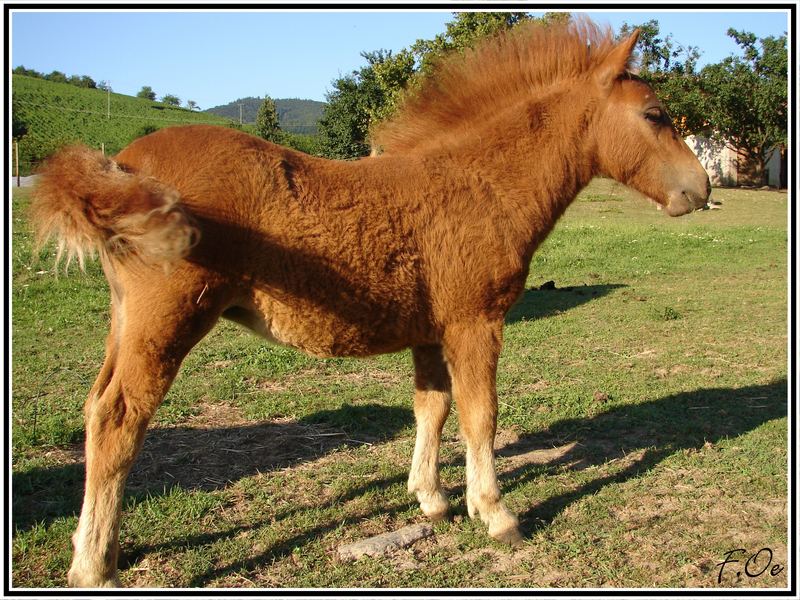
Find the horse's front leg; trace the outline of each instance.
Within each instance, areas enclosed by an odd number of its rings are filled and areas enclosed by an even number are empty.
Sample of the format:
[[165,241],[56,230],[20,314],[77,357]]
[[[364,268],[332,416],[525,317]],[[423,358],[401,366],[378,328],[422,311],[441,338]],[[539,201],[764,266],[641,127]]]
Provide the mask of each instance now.
[[417,427],[417,435],[408,484],[408,491],[416,495],[423,513],[433,521],[442,520],[448,516],[449,508],[448,498],[441,486],[439,476],[439,452],[442,429],[450,410],[451,400],[451,385],[441,346],[425,346],[412,348],[415,370],[415,387],[414,410]]
[[502,321],[494,322],[480,320],[473,323],[450,326],[445,333],[445,355],[452,379],[453,391],[458,411],[461,432],[466,444],[467,489],[466,494],[467,506],[470,517],[480,516],[487,525],[491,536],[501,541],[514,545],[519,544],[522,540],[516,516],[506,508],[501,499],[495,471],[493,443],[496,431],[497,406],[496,383],[497,364],[502,344]]

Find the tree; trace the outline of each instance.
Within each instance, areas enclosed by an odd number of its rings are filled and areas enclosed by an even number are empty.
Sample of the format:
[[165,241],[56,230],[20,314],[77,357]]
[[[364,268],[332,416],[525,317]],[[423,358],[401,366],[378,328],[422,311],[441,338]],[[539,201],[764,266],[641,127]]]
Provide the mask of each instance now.
[[77,87],[87,88],[91,88],[93,89],[97,87],[96,84],[92,78],[86,75],[81,76],[77,75],[71,75],[67,80],[68,83]]
[[105,80],[102,80],[97,83],[97,88],[102,90],[105,91],[109,92],[113,91],[110,82],[109,82]]
[[24,65],[20,65],[16,67],[11,71],[15,74],[29,76],[29,77],[44,78],[43,74],[33,69],[28,69],[23,66]]
[[80,77],[80,83],[78,84],[82,87],[93,89],[97,89],[97,85],[95,81],[88,75],[84,75]]
[[175,95],[171,94],[167,94],[162,97],[161,102],[173,106],[180,106],[181,103],[180,98]]
[[[420,73],[430,73],[437,61],[452,51],[462,51],[473,46],[479,40],[487,36],[494,35],[501,31],[510,29],[519,24],[534,19],[529,13],[521,12],[454,12],[452,21],[447,22],[445,32],[437,35],[432,40],[417,40],[411,47],[411,51],[418,59]],[[547,13],[541,20],[548,22],[555,20],[550,17],[553,13]]]
[[415,57],[412,51],[404,49],[394,55],[390,52],[381,51],[367,54],[371,69],[374,73],[375,80],[381,92],[381,97],[369,110],[370,122],[375,122],[385,119],[395,111],[399,105],[402,95],[411,84],[417,74]]
[[193,111],[196,110],[200,110],[200,108],[194,100],[187,100],[187,101],[186,105],[188,109]]
[[719,63],[705,66],[701,72],[703,105],[713,136],[741,154],[752,166],[752,178],[763,183],[767,153],[774,148],[785,149],[787,143],[788,69],[787,36],[758,38],[751,33],[729,29],[728,33],[743,50],[744,56],[730,56]]
[[152,101],[156,101],[156,94],[150,86],[143,86],[140,90],[136,95],[136,97],[146,99]]
[[636,47],[639,53],[638,60],[640,75],[647,75],[670,72],[681,73],[693,73],[700,54],[696,47],[682,45],[674,40],[672,33],[661,38],[659,22],[653,19],[642,24],[636,25],[631,25],[626,22],[621,26],[617,39],[627,38],[635,29],[639,29],[639,37]]
[[25,136],[28,132],[28,126],[26,122],[17,114],[17,111],[12,110],[12,135],[13,139],[18,140]]
[[331,158],[345,159],[368,155],[370,148],[368,137],[372,116],[380,112],[386,100],[386,95],[379,82],[374,66],[378,63],[391,58],[391,52],[380,50],[375,52],[362,52],[361,56],[367,60],[368,65],[346,76],[340,77],[333,82],[333,90],[326,95],[327,104],[319,124],[320,148],[324,156]]
[[280,137],[280,131],[277,111],[275,103],[267,94],[257,112],[255,123],[255,130],[257,135],[269,141],[278,142]]
[[62,72],[55,70],[45,76],[45,79],[51,81],[62,83],[68,83],[68,79],[66,75]]

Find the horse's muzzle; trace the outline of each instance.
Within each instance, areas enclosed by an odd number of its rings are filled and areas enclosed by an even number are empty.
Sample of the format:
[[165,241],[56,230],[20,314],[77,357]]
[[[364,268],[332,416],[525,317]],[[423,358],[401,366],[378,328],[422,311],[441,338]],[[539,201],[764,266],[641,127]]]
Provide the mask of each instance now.
[[705,187],[697,191],[682,190],[669,196],[669,201],[666,207],[666,212],[671,216],[680,216],[698,210],[706,205],[711,192],[710,182],[706,176]]

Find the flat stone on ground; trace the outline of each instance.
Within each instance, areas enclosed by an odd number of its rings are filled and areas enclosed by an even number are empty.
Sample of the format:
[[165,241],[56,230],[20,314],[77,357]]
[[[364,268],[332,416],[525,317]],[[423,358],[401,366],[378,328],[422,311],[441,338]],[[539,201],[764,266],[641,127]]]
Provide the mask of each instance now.
[[364,556],[382,556],[394,550],[407,547],[420,540],[433,535],[433,528],[428,524],[415,524],[407,526],[395,531],[382,534],[338,547],[338,555],[341,560],[356,560]]

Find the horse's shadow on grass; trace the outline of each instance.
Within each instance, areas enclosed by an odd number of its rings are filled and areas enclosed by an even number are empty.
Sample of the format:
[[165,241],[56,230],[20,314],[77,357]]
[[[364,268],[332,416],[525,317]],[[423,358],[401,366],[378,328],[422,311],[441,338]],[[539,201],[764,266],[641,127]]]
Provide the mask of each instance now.
[[544,283],[544,289],[532,288],[525,291],[508,313],[505,320],[508,325],[522,321],[546,318],[574,308],[580,305],[602,297],[617,289],[628,287],[624,284],[608,284],[586,285],[563,287],[549,287]]
[[[357,445],[388,440],[413,424],[413,412],[405,408],[369,404],[360,406],[345,405],[338,409],[321,411],[296,421],[263,422],[223,427],[187,426],[156,428],[150,430],[128,479],[126,494],[135,498],[160,495],[175,486],[187,490],[215,491],[254,474],[286,468],[316,459],[344,445]],[[13,474],[13,526],[16,531],[25,531],[37,523],[50,523],[56,518],[79,514],[83,493],[84,467],[82,446],[61,452],[68,463],[55,467],[34,468]]]
[[[642,474],[677,452],[700,450],[708,441],[712,444],[747,433],[767,422],[787,416],[787,381],[780,380],[769,384],[739,388],[713,388],[684,392],[647,402],[614,408],[593,417],[558,421],[545,431],[528,434],[498,450],[499,478],[504,493],[509,493],[539,477],[554,474],[565,465],[573,469],[581,469],[625,457],[624,467],[611,474],[603,474],[568,492],[551,497],[520,512],[522,534],[529,536],[548,525],[571,504],[594,494],[607,485],[623,483]],[[252,557],[221,567],[215,567],[196,577],[188,584],[192,587],[208,586],[230,574],[254,571],[288,555],[296,548],[344,525],[351,526],[378,515],[395,515],[411,508],[416,503],[410,496],[408,501],[390,506],[377,506],[306,529]],[[244,532],[269,526],[308,508],[296,507],[261,522],[131,550],[128,564],[153,551],[211,544],[234,538]],[[336,502],[343,503],[374,490],[405,484],[406,471],[398,475],[376,480],[352,488]],[[462,485],[449,489],[452,508],[458,513],[464,513]],[[553,457],[545,462],[530,457],[543,454]],[[463,457],[448,463],[463,465]],[[562,452],[553,452],[554,446],[568,449]]]
[[[556,422],[545,431],[523,435],[515,442],[500,449],[497,454],[501,461],[506,457],[511,466],[499,475],[503,492],[509,492],[543,475],[555,474],[561,469],[581,470],[619,460],[620,469],[598,469],[598,476],[578,488],[549,498],[523,511],[519,515],[523,534],[529,536],[549,524],[568,506],[584,497],[593,495],[606,486],[625,482],[648,471],[673,454],[694,451],[749,432],[770,421],[786,417],[788,413],[788,392],[786,379],[782,379],[768,384],[738,388],[711,388],[679,393],[656,400],[614,408],[590,418],[569,419]],[[546,461],[530,460],[537,455],[549,457]]]
[[[614,459],[622,459],[620,468],[598,469],[598,476],[576,488],[532,505],[519,513],[523,533],[528,536],[549,525],[566,507],[610,485],[623,483],[646,472],[677,452],[690,451],[750,432],[766,422],[787,416],[787,383],[785,379],[768,384],[741,388],[711,388],[679,393],[643,403],[615,407],[594,416],[556,421],[547,430],[525,434],[498,450],[499,479],[504,493],[510,493],[534,480],[564,468],[575,469],[605,465]],[[299,422],[258,424],[205,430],[182,427],[155,429],[131,475],[129,492],[136,496],[161,493],[175,484],[190,489],[215,490],[260,471],[282,468],[317,459],[345,443],[387,440],[408,429],[414,420],[410,409],[369,405],[321,412]],[[78,513],[84,468],[82,463],[53,469],[35,469],[14,476],[14,525],[21,530],[35,522]],[[414,506],[413,498],[391,506],[372,506],[358,513],[310,527],[248,559],[209,569],[188,583],[192,587],[210,585],[230,574],[256,570],[290,554],[293,550],[344,525],[354,525],[373,516],[399,514]],[[121,567],[132,565],[151,552],[207,545],[235,538],[245,532],[271,526],[309,507],[300,506],[286,510],[263,521],[146,546],[126,547]],[[374,479],[351,488],[336,501],[341,504],[372,491],[405,484],[405,469],[399,475]],[[463,514],[463,484],[450,489],[453,510]],[[448,463],[463,465],[463,456]]]

